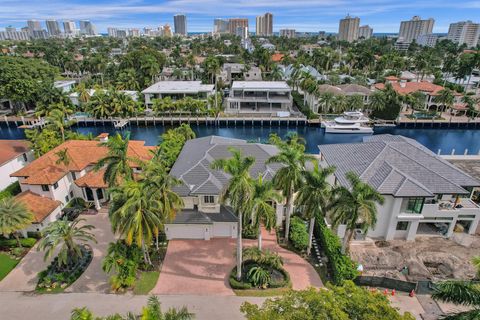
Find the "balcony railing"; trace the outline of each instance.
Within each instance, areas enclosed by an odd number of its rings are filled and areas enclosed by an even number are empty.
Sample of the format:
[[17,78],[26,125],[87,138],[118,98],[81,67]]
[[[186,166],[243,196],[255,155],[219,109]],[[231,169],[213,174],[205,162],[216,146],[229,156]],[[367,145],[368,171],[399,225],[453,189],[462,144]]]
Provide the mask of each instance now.
[[427,216],[447,214],[455,214],[459,213],[464,214],[479,214],[480,206],[470,199],[461,199],[457,202],[453,201],[440,201],[436,203],[425,204],[422,211],[422,214]]

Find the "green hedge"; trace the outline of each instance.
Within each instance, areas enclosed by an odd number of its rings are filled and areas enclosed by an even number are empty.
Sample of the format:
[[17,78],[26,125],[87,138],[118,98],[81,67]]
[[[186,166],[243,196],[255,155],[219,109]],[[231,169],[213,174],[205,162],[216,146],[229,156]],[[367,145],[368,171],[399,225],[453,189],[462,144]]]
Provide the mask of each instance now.
[[316,219],[315,228],[315,235],[320,241],[323,250],[328,259],[328,266],[331,272],[334,284],[341,285],[346,280],[352,280],[356,278],[358,274],[356,264],[349,256],[342,254],[341,249],[342,245],[338,236],[323,223],[322,219]]
[[307,227],[304,222],[301,218],[295,216],[291,218],[290,225],[290,234],[289,238],[294,248],[301,251],[305,250],[308,246],[308,242],[309,238],[308,234]]
[[303,96],[304,95],[302,95],[296,91],[293,91],[292,94],[293,100],[295,104],[298,108],[307,118],[308,119],[312,119],[316,118],[316,115],[315,114],[308,106],[304,105]]
[[[0,248],[13,248],[18,246],[16,239],[12,238],[13,239],[0,239]],[[33,238],[22,238],[21,237],[20,242],[23,247],[30,248],[34,246],[37,240]]]
[[0,200],[17,195],[18,194],[21,192],[21,189],[18,181],[11,184],[7,187],[4,190],[0,191]]

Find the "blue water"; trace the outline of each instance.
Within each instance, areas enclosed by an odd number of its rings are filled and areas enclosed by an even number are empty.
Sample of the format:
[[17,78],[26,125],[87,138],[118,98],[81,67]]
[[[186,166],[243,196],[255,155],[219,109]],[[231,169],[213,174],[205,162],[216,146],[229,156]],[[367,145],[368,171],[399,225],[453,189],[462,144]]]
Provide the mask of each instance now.
[[[276,133],[281,136],[285,136],[288,132],[293,131],[304,137],[307,143],[307,152],[318,153],[318,145],[323,144],[357,142],[361,142],[365,135],[359,134],[325,134],[324,130],[318,127],[308,126],[271,126],[238,126],[220,127],[200,125],[191,125],[198,137],[210,135],[216,135],[257,141],[261,142],[267,140],[270,133]],[[470,154],[480,152],[480,130],[471,129],[433,128],[426,129],[416,128],[383,127],[375,129],[375,134],[389,133],[402,135],[416,140],[436,153],[440,148],[442,154],[449,154],[454,148],[457,154],[462,153],[468,148]],[[146,141],[146,145],[156,145],[161,134],[171,127],[165,126],[132,126],[128,127],[133,139]],[[6,127],[3,123],[0,127],[0,139],[25,139],[24,131],[13,125]],[[84,134],[91,133],[95,136],[103,132],[114,133],[115,129],[110,125],[84,126],[80,125],[72,129]]]

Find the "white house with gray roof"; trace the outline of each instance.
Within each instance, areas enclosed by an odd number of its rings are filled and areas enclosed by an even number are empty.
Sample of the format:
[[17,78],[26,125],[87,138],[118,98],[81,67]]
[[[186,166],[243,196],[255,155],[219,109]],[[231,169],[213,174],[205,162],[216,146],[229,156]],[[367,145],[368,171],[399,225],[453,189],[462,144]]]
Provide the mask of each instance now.
[[[384,205],[379,206],[376,226],[368,232],[367,236],[386,240],[397,239],[414,240],[417,235],[442,235],[449,238],[455,232],[475,233],[480,220],[480,206],[471,199],[472,189],[480,186],[480,182],[435,154],[414,140],[402,136],[384,135],[375,135],[364,139],[363,143],[319,145],[322,166],[332,165],[336,167],[336,171],[330,182],[336,185],[350,186],[345,173],[353,172],[383,195],[385,199]],[[345,226],[340,226],[337,231],[340,237],[344,236]]]
[[[170,172],[171,175],[180,180],[182,184],[174,188],[184,201],[184,209],[177,213],[174,220],[165,225],[165,231],[168,239],[206,239],[220,237],[237,238],[237,218],[230,208],[220,203],[220,196],[228,184],[230,177],[221,170],[212,169],[211,165],[215,159],[226,159],[231,157],[230,147],[240,150],[243,156],[252,156],[256,159],[250,173],[253,178],[260,176],[267,180],[272,179],[280,164],[265,164],[269,158],[277,153],[277,148],[272,145],[253,143],[248,143],[244,140],[212,136],[208,136],[187,141]],[[281,223],[283,216],[283,204],[274,204],[277,212],[277,224]]]
[[214,95],[215,92],[214,85],[206,84],[202,84],[201,81],[161,81],[154,84],[142,91],[142,94],[144,94],[145,100],[145,104],[148,106],[153,104],[153,99],[161,99],[166,97],[170,97],[174,100],[181,99],[187,97],[191,97],[197,99],[201,99],[206,100],[210,95]]

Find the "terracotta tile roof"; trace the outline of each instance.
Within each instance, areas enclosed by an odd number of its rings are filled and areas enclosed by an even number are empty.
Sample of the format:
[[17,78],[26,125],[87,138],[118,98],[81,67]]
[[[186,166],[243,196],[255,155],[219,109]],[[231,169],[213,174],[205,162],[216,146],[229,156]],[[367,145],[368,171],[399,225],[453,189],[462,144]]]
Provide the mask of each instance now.
[[274,53],[271,58],[273,62],[281,62],[284,56],[284,54],[278,53]]
[[0,140],[0,165],[5,163],[16,158],[22,154],[27,152],[31,149],[28,142],[25,140]]
[[87,173],[82,177],[76,180],[75,179],[75,184],[79,187],[101,188],[106,188],[109,186],[103,181],[103,177],[105,170],[101,169],[103,170],[96,171],[92,170]]
[[[420,82],[403,82],[403,88],[399,82],[392,82],[390,83],[395,91],[402,95],[406,95],[418,91],[420,91],[430,95],[437,95],[439,91],[443,90],[445,88],[443,87],[429,82],[424,81]],[[381,83],[374,84],[376,89],[382,90],[385,88],[385,84]]]
[[42,222],[45,218],[53,212],[57,207],[61,205],[60,201],[53,200],[47,197],[43,197],[30,191],[25,191],[15,196],[15,200],[23,203],[27,208],[34,216],[34,222],[38,223]]
[[[94,165],[100,159],[107,155],[108,149],[97,141],[79,140],[69,140],[60,145],[13,174],[10,176],[17,177],[27,177],[22,183],[35,185],[44,184],[51,185],[58,181],[70,171],[81,171],[90,165]],[[154,147],[144,146],[144,141],[136,141],[132,140],[129,144],[128,149],[128,156],[142,160],[151,160],[152,154],[148,151],[156,148]],[[66,149],[71,162],[66,166],[63,164],[57,164],[58,156],[54,153]],[[136,163],[131,163],[132,167],[136,167]]]
[[399,79],[399,78],[395,76],[389,76],[385,77],[385,80],[392,81],[400,80]]

